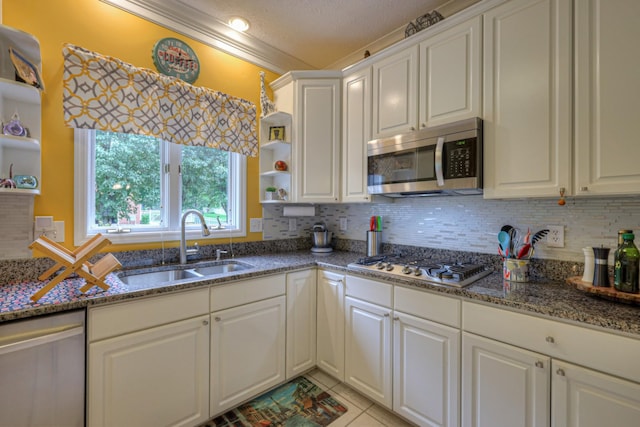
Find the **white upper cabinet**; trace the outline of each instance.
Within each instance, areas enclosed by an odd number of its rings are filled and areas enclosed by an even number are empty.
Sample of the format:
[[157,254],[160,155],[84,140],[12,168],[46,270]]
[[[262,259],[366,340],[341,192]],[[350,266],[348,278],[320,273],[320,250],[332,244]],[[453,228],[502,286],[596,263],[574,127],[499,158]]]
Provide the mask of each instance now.
[[371,198],[368,193],[367,184],[367,143],[371,138],[371,68],[369,67],[346,76],[343,80],[343,103],[342,156],[342,187],[341,198],[343,202],[368,202]]
[[637,22],[640,15],[640,2],[633,0],[581,0],[575,2],[576,23],[575,34],[575,178],[575,193],[579,195],[636,194],[640,191],[640,145],[635,124],[640,116],[640,79],[638,73],[640,62],[637,43],[640,38],[640,27]]
[[484,16],[484,153],[485,159],[484,192],[485,198],[514,197],[536,197],[557,196],[561,188],[569,189],[571,185],[571,31],[572,25],[571,0],[512,0],[488,11]]
[[418,71],[418,46],[413,46],[385,58],[373,64],[373,138],[379,138],[417,129]]
[[420,65],[419,86],[419,118],[420,128],[449,123],[453,121],[481,116],[481,50],[482,46],[481,17],[478,16],[446,30],[422,42],[419,48]]
[[274,97],[278,110],[292,114],[292,152],[290,170],[293,183],[289,201],[304,203],[333,203],[339,201],[340,166],[340,135],[341,73],[334,71],[294,71],[286,74],[271,84],[274,90]]

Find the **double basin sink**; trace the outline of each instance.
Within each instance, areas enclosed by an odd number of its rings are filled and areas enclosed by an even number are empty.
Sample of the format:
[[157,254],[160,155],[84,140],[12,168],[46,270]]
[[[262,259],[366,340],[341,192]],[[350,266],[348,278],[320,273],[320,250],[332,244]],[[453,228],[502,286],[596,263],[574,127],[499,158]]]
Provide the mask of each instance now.
[[249,264],[236,261],[212,261],[193,265],[171,266],[125,271],[119,275],[119,279],[131,289],[143,289],[169,285],[175,282],[192,282],[201,280],[205,280],[228,273],[237,272],[255,267]]

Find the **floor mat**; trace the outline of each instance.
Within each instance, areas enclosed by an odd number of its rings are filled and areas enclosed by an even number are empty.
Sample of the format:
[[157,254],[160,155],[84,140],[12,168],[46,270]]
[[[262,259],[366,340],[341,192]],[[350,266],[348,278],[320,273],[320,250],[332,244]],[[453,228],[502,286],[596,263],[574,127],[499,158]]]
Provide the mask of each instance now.
[[328,392],[321,389],[304,377],[299,377],[242,405],[217,417],[201,426],[205,427],[307,427],[326,426],[348,411],[347,408],[332,397]]

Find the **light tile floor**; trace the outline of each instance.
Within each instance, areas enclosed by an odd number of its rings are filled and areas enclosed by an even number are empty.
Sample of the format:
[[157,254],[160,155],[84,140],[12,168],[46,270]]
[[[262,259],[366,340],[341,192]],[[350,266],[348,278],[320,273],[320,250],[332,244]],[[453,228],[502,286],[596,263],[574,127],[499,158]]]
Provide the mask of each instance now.
[[318,369],[315,369],[304,376],[308,379],[324,390],[330,391],[330,394],[347,407],[349,411],[328,426],[330,427],[412,427],[415,425],[406,421],[384,408],[374,403],[366,397]]

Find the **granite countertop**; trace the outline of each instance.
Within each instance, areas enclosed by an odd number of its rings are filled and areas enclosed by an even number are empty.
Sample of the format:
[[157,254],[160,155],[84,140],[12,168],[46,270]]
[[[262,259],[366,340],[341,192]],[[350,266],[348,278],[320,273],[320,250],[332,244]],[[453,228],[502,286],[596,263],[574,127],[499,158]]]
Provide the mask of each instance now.
[[[0,285],[0,322],[114,302],[205,286],[227,283],[231,281],[301,269],[317,266],[347,273],[383,280],[377,273],[351,270],[346,266],[359,258],[362,254],[338,251],[328,254],[318,255],[305,251],[252,256],[235,257],[237,261],[250,264],[256,267],[236,272],[226,273],[211,279],[196,281],[181,281],[171,285],[134,289],[118,279],[120,272],[110,274],[106,282],[112,286],[107,292],[95,286],[84,295],[78,290],[84,283],[83,279],[69,279],[62,282],[35,304],[28,298],[43,286],[43,282],[25,282]],[[611,331],[640,338],[640,307],[601,299],[581,291],[563,281],[539,281],[524,283],[505,282],[499,272],[495,272],[464,288],[456,288],[426,283],[410,279],[395,279],[391,283],[441,293],[471,301],[483,302],[493,305],[588,326],[602,327]]]

